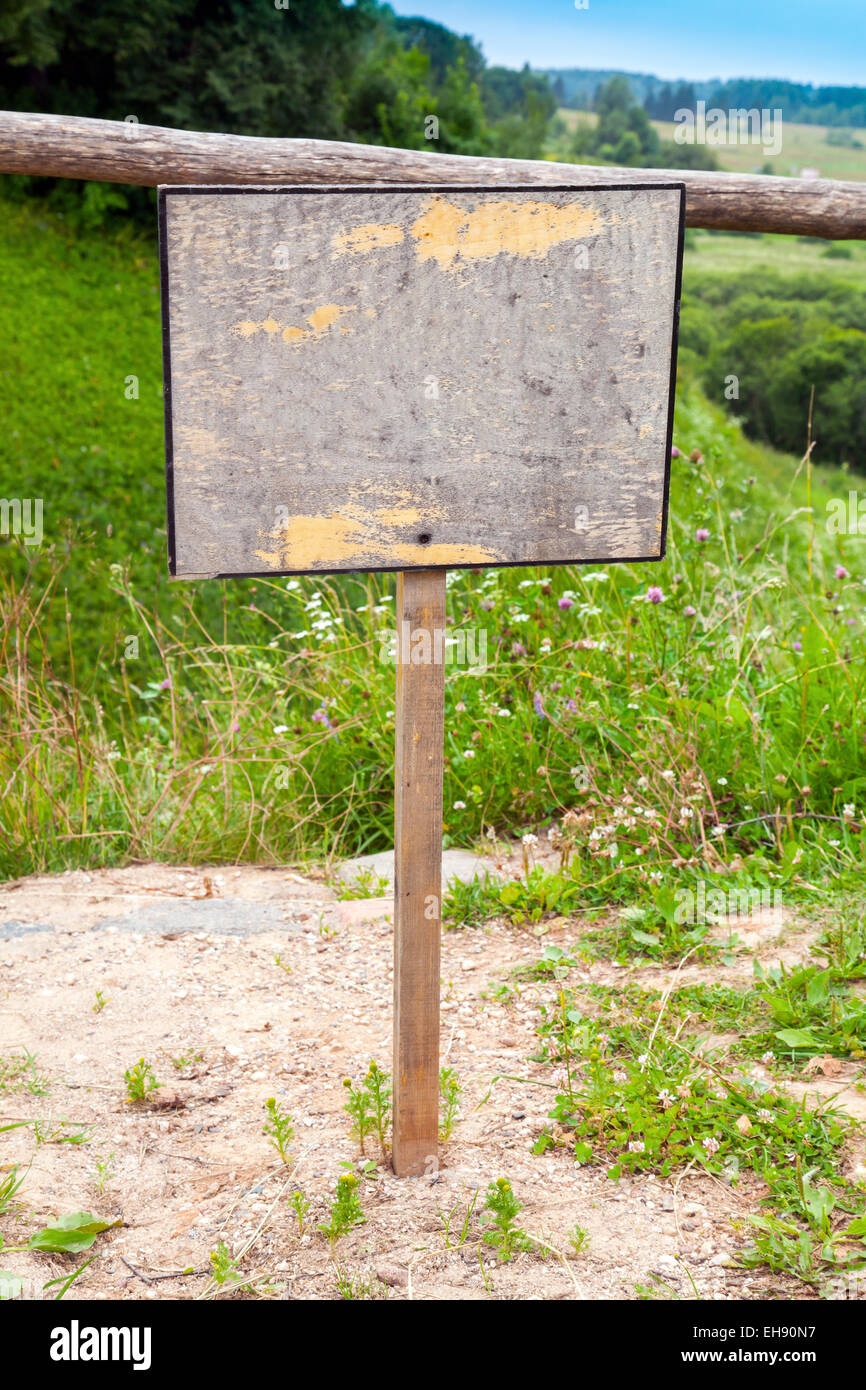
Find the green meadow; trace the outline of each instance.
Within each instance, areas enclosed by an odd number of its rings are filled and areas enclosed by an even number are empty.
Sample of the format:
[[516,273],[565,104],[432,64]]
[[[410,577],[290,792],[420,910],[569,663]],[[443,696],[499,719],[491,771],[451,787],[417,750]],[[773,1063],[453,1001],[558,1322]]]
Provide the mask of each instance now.
[[[390,576],[170,584],[166,579],[159,300],[154,238],[125,228],[84,235],[38,205],[5,203],[0,230],[0,293],[3,303],[4,475],[23,496],[44,499],[44,544],[4,543],[0,865],[7,875],[129,858],[311,860],[386,846],[392,830],[393,667],[386,657],[395,586]],[[621,901],[652,894],[657,872],[670,880],[733,863],[759,880],[842,885],[863,866],[859,826],[866,762],[859,710],[863,678],[864,586],[859,537],[827,533],[827,502],[856,486],[849,471],[777,452],[746,438],[722,398],[710,403],[688,368],[679,384],[668,558],[658,565],[453,573],[448,604],[457,645],[466,632],[485,643],[483,672],[455,663],[447,673],[446,837],[452,843],[539,832],[576,806],[610,810],[634,796],[644,817],[611,845],[588,844],[578,872]],[[731,238],[699,237],[685,271],[714,257]],[[743,253],[776,255],[777,241],[743,240]]]

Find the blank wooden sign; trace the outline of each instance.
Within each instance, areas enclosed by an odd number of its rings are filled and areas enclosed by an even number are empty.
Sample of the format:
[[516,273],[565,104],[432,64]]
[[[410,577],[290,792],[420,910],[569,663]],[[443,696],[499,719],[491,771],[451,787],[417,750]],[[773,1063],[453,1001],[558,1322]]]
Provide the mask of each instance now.
[[160,193],[171,572],[178,577],[656,559],[664,553],[684,195],[680,184],[605,187],[163,188]]

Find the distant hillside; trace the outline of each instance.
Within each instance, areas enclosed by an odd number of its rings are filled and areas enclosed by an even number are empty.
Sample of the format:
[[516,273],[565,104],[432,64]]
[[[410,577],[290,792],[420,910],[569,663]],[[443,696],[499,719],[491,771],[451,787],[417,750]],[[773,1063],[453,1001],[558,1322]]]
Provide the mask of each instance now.
[[855,128],[866,125],[866,86],[832,87],[791,82],[780,78],[737,78],[725,82],[717,77],[701,81],[679,78],[666,81],[653,74],[625,72],[621,70],[571,68],[539,70],[550,82],[560,105],[591,110],[596,90],[613,76],[623,76],[629,83],[636,102],[643,105],[653,119],[671,120],[677,108],[694,108],[695,101],[704,100],[710,105],[725,108],[757,108],[781,109],[785,121]]

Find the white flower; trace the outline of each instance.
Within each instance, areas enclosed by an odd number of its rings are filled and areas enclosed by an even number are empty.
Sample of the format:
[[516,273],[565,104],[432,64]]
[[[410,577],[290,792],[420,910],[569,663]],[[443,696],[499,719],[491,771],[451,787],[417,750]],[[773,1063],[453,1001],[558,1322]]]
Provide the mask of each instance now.
[[676,775],[674,771],[670,769],[665,769],[661,774],[663,779],[669,782],[674,782],[676,779]]
[[273,727],[273,732],[275,735],[279,735],[283,734],[288,731],[288,726],[284,725],[278,725]]
[[552,826],[548,829],[547,836],[551,844],[556,844],[562,837],[562,831],[556,826]]
[[463,800],[458,800],[453,803],[453,809],[458,810],[466,809],[466,804]]
[[636,1140],[634,1141],[630,1141],[628,1145],[628,1151],[632,1153],[643,1153],[645,1150],[645,1146],[644,1141]]
[[497,711],[498,716],[507,718],[511,717],[511,711],[506,708],[499,708]]
[[719,1141],[716,1140],[715,1137],[705,1137],[702,1141],[702,1146],[710,1157],[716,1154],[720,1147]]
[[769,1122],[774,1119],[773,1112],[767,1109],[763,1108],[757,1111],[757,1116],[761,1121]]
[[464,758],[471,759],[475,757],[475,751],[470,749],[469,750],[465,750],[463,754]]
[[664,1109],[669,1108],[674,1102],[674,1097],[670,1091],[666,1088],[664,1088],[658,1092],[657,1098],[662,1105]]
[[765,1065],[771,1065],[775,1059],[773,1051],[765,1051],[762,1055],[760,1060]]
[[644,790],[648,788],[649,784],[648,780],[645,776],[641,776],[638,780],[636,784],[638,789]]
[[522,837],[522,843],[527,846],[532,846],[538,843],[538,836],[532,833],[525,833]]
[[624,1084],[627,1080],[627,1074],[622,1071],[615,1071],[613,1074],[613,1079],[616,1084]]
[[727,825],[723,823],[721,823],[711,828],[711,836],[718,837],[724,836],[728,829]]
[[843,805],[842,813],[844,820],[850,820],[854,818],[856,811],[856,806],[852,803],[847,803]]
[[694,815],[694,810],[690,807],[684,806],[680,808],[679,818],[681,823],[686,823],[692,819]]
[[717,779],[717,784],[720,786],[724,786],[728,785],[728,778],[721,777]]

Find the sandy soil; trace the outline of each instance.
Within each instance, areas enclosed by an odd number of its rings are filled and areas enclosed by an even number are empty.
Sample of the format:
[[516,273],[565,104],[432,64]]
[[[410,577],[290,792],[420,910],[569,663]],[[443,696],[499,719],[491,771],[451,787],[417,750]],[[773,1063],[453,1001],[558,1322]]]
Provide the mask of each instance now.
[[[358,1158],[343,1108],[343,1076],[361,1079],[372,1056],[390,1070],[392,932],[389,899],[337,903],[324,883],[276,868],[194,870],[144,865],[121,870],[31,878],[0,888],[0,1057],[30,1050],[47,1090],[0,1090],[0,1125],[40,1117],[46,1134],[66,1122],[53,1141],[34,1145],[32,1125],[3,1133],[0,1167],[30,1162],[17,1208],[0,1220],[5,1242],[12,1245],[56,1215],[82,1209],[123,1224],[97,1240],[98,1257],[74,1286],[81,1298],[195,1298],[209,1289],[209,1254],[222,1240],[235,1253],[255,1238],[240,1266],[244,1276],[261,1276],[273,1298],[337,1298],[335,1263],[315,1224],[323,1219],[341,1164]],[[600,1169],[578,1166],[563,1152],[535,1157],[529,1147],[544,1120],[550,1093],[520,1081],[498,1081],[486,1105],[476,1109],[498,1073],[550,1079],[528,1056],[534,1050],[537,1001],[551,985],[528,986],[508,1007],[483,996],[520,964],[538,958],[540,942],[526,930],[494,926],[444,934],[442,1053],[464,1084],[460,1120],[435,1173],[399,1182],[384,1164],[361,1183],[366,1222],[336,1245],[335,1262],[346,1272],[378,1277],[392,1299],[627,1299],[655,1278],[687,1298],[693,1281],[702,1298],[760,1299],[803,1295],[778,1277],[730,1266],[743,1236],[730,1223],[756,1207],[763,1190],[751,1179],[735,1188],[696,1172],[677,1179],[624,1178],[615,1186]],[[525,1205],[521,1223],[565,1254],[568,1230],[578,1223],[591,1234],[587,1250],[569,1259],[525,1254],[500,1267],[487,1249],[479,1267],[477,1226],[460,1250],[446,1248],[442,1216],[503,1174]],[[287,1106],[296,1123],[293,1180],[313,1203],[303,1236],[286,1204],[288,1175],[262,1132],[269,1095]],[[9,1253],[1,1264],[26,1278],[29,1296],[38,1296],[43,1282],[75,1267],[73,1258]],[[770,960],[803,958],[809,937],[757,921],[749,945]],[[163,1085],[153,1105],[128,1105],[123,1072],[143,1055]],[[588,962],[581,977],[606,982],[634,977],[662,989],[672,973],[657,968],[633,972]],[[846,1091],[853,1112],[865,1102],[846,1063],[841,1074],[809,1085]],[[545,939],[566,947],[582,933],[577,919],[555,927]],[[747,950],[735,966],[714,976],[731,983],[752,974]],[[75,1126],[88,1126],[88,1143],[58,1142]],[[709,966],[685,966],[685,979],[712,978]],[[109,1165],[102,1191],[96,1181],[97,1159]],[[109,1002],[94,1012],[97,989]]]

